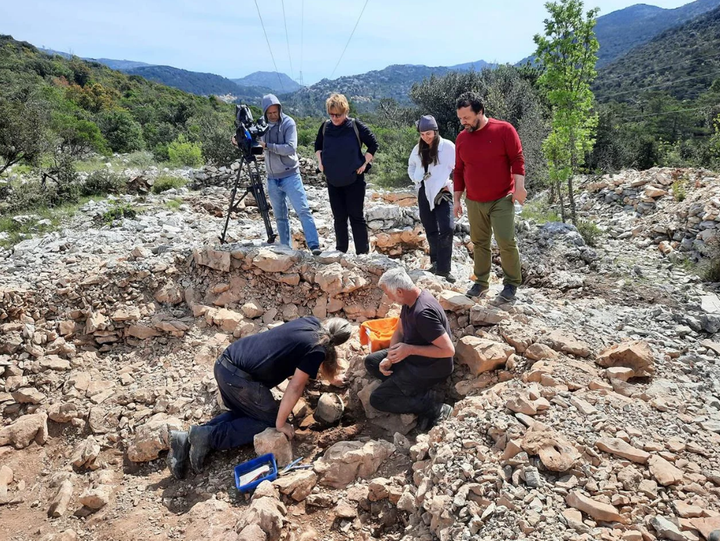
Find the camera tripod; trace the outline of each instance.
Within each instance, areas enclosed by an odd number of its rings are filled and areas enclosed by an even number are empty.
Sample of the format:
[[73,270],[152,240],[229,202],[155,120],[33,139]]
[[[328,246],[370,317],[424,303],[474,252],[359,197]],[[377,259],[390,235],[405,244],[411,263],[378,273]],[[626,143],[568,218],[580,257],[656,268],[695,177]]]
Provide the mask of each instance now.
[[[265,226],[269,245],[275,242],[276,235],[273,231],[269,213],[270,208],[265,193],[258,167],[256,157],[252,154],[247,154],[243,153],[231,193],[230,201],[224,226],[220,239],[220,244],[225,244],[225,239],[230,219],[231,213],[237,211],[242,200],[251,192],[256,201],[262,217]],[[247,169],[250,181],[241,197],[235,201],[242,173],[244,168]]]

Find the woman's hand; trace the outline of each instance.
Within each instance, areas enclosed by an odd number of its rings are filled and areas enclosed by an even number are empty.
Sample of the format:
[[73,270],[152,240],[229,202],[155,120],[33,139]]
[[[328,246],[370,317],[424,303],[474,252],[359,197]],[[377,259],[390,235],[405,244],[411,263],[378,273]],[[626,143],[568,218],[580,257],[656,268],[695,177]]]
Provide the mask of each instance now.
[[365,170],[367,166],[367,162],[365,162],[361,167],[356,170],[357,175],[358,174],[362,174]]
[[288,439],[289,440],[293,439],[294,435],[294,431],[293,427],[289,424],[288,423],[284,423],[284,424],[280,426],[276,426],[276,429],[280,432],[284,434]]

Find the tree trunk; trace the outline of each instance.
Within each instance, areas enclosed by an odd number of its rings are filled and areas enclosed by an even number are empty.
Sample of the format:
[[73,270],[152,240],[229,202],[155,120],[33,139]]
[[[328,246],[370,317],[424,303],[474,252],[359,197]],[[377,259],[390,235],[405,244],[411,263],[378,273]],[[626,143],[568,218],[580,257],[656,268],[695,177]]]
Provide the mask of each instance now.
[[573,186],[573,178],[576,172],[576,151],[573,128],[571,126],[570,131],[570,163],[571,169],[570,174],[567,180],[569,205],[570,205],[571,219],[573,225],[577,226],[576,208],[575,204]]
[[560,206],[561,218],[562,222],[566,224],[566,218],[565,211],[564,200],[562,192],[562,184],[559,178],[556,182],[556,190]]

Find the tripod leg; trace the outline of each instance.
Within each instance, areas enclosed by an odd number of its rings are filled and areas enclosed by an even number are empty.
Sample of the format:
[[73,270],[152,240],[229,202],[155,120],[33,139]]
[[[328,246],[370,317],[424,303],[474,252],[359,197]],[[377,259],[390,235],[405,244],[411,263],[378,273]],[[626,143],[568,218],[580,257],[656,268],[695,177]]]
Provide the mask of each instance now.
[[275,242],[276,235],[273,231],[269,213],[269,207],[260,175],[256,163],[255,164],[254,170],[251,171],[251,189],[260,210],[265,226],[269,245]]
[[[224,245],[227,231],[229,224],[231,214],[236,208],[235,198],[237,193],[238,187],[240,180],[243,167],[246,163],[244,157],[241,160],[231,193],[230,200],[224,225],[220,239],[220,243]],[[238,202],[244,198],[244,194]]]

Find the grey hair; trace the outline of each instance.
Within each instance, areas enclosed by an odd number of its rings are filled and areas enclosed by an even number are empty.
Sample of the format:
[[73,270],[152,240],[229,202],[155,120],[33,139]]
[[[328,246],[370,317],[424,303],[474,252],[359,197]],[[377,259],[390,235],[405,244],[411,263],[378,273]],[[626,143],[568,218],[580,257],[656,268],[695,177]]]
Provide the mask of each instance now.
[[416,286],[403,267],[396,267],[385,272],[379,280],[378,285],[387,289],[395,293],[400,289],[408,291],[414,289]]

